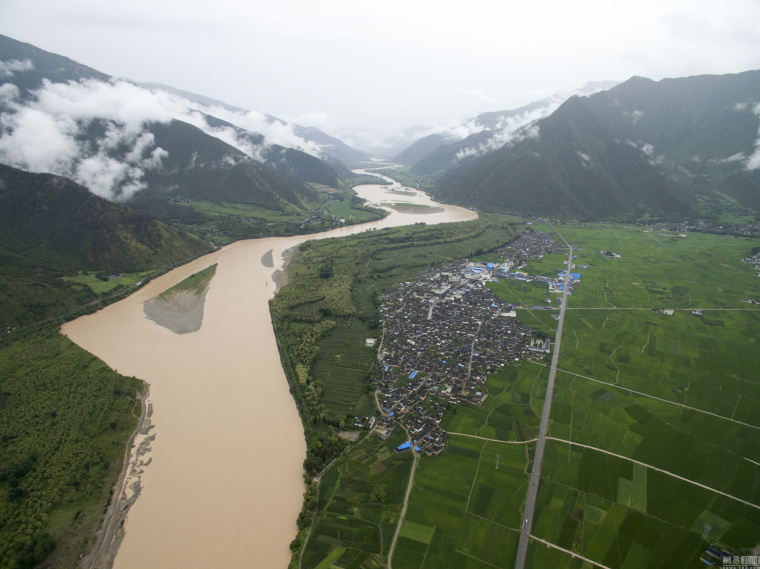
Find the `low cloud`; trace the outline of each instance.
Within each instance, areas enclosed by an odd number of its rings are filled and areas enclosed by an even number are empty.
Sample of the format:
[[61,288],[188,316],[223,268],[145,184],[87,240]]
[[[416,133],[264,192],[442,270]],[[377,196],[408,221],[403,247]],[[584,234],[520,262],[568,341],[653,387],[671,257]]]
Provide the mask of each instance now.
[[78,157],[81,151],[75,137],[79,130],[76,122],[68,116],[57,116],[35,108],[24,108],[13,114],[0,115],[0,125],[4,132],[0,139],[0,157],[4,163],[35,172],[46,172],[65,175],[70,174],[72,162]]
[[35,69],[31,60],[27,59],[22,61],[13,59],[15,60],[1,61],[0,59],[0,77],[10,77],[20,72],[30,71]]
[[[0,100],[10,111],[0,115],[0,161],[31,171],[52,173],[68,177],[89,188],[93,193],[110,200],[125,200],[146,187],[143,179],[145,171],[160,169],[169,152],[156,145],[152,134],[146,131],[147,125],[154,122],[167,123],[174,119],[187,122],[234,147],[254,159],[261,160],[261,152],[268,145],[276,144],[304,151],[318,157],[322,155],[320,146],[295,135],[294,125],[254,112],[235,112],[218,106],[208,107],[163,91],[151,91],[125,81],[106,82],[93,80],[79,82],[55,83],[46,80],[30,101],[18,102],[18,88],[8,82],[0,87]],[[13,61],[1,62],[0,75],[29,69],[30,63]],[[256,145],[239,129],[264,135],[263,145]],[[212,115],[234,126],[209,126],[205,115]],[[93,142],[91,135],[95,121],[106,131]]]
[[[146,123],[156,121],[165,122],[172,118],[165,101],[157,101],[142,89],[125,82],[111,83],[88,81],[81,83],[53,83],[46,81],[40,89],[34,93],[35,99],[24,106],[12,99],[9,105],[13,111],[0,116],[0,159],[8,164],[30,171],[52,173],[68,177],[89,188],[93,193],[110,200],[126,200],[145,187],[143,176],[145,171],[161,168],[161,159],[169,154],[165,150],[156,147],[152,134],[144,132]],[[104,124],[105,133],[93,142],[86,137],[89,128],[96,119]],[[120,159],[114,158],[117,150],[126,151],[126,156]]]
[[580,157],[582,166],[586,169],[595,169],[595,166],[589,155],[586,154],[580,151],[577,151],[578,156]]
[[[750,171],[756,170],[760,168],[760,127],[758,133],[758,137],[754,144],[754,151],[752,155],[748,158],[745,168]],[[754,114],[760,117],[760,102],[753,107]]]
[[633,124],[637,124],[643,117],[645,113],[641,110],[635,110],[631,112],[623,112],[623,114],[629,118]]
[[7,105],[11,103],[16,100],[19,96],[19,89],[14,84],[10,83],[7,83],[0,85],[0,104]]
[[537,121],[551,114],[560,104],[552,103],[547,106],[515,115],[503,117],[498,123],[493,135],[486,141],[476,146],[463,149],[457,154],[457,158],[461,159],[468,156],[479,156],[507,145],[513,145],[527,138],[539,138],[539,130]]
[[748,158],[746,154],[742,152],[738,152],[728,157],[721,159],[711,159],[708,161],[720,164],[728,164],[740,162],[744,162]]
[[483,131],[487,128],[476,121],[476,119],[471,119],[467,121],[463,122],[453,119],[447,123],[429,129],[428,134],[440,134],[450,141],[458,141]]
[[535,123],[550,115],[559,108],[561,104],[574,95],[585,96],[606,89],[615,84],[614,82],[590,83],[579,89],[553,95],[542,100],[541,105],[517,114],[505,111],[493,130],[480,123],[477,117],[453,127],[446,125],[438,128],[451,140],[462,140],[474,133],[490,130],[493,134],[485,141],[475,146],[463,148],[457,153],[457,159],[475,156],[479,156],[507,145],[512,145],[526,138],[538,138],[539,130]]

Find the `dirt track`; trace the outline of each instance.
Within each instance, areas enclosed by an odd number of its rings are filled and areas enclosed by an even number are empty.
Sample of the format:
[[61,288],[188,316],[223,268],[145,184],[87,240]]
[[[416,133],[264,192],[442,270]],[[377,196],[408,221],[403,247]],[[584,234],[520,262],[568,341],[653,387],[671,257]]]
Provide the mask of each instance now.
[[121,473],[113,490],[111,502],[107,509],[102,527],[99,533],[97,542],[91,553],[81,560],[79,567],[83,569],[110,569],[113,565],[115,557],[124,535],[123,526],[129,510],[139,495],[141,490],[140,477],[143,472],[142,468],[150,463],[151,459],[144,460],[144,456],[150,451],[150,444],[155,435],[149,434],[153,427],[150,420],[152,413],[152,406],[147,400],[148,393],[138,394],[141,405],[141,414],[136,428],[126,447]]

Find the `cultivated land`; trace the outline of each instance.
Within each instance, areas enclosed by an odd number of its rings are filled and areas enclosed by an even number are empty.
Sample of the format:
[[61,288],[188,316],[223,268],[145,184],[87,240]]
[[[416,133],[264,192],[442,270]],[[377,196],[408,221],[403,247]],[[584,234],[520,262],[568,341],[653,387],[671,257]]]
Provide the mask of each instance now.
[[[760,313],[742,299],[757,297],[760,285],[750,266],[740,261],[757,242],[702,234],[651,231],[643,227],[561,226],[562,235],[577,248],[576,269],[583,277],[568,304],[548,440],[527,566],[574,566],[573,554],[607,567],[703,567],[699,559],[709,544],[721,545],[736,555],[746,555],[760,542],[760,472],[756,463],[760,454],[760,432],[757,421],[759,352],[755,343],[760,333]],[[617,253],[619,257],[602,256],[602,249]],[[537,272],[550,258],[535,266]]]
[[[754,265],[742,262],[759,241],[723,236],[607,224],[557,225],[557,229],[574,248],[574,269],[582,275],[568,300],[546,447],[525,567],[702,567],[708,545],[735,555],[750,555],[760,543],[760,368],[760,306],[746,301],[760,298],[760,284]],[[488,377],[483,387],[488,396],[480,406],[463,403],[446,412],[439,426],[448,433],[446,448],[439,456],[420,456],[392,561],[393,567],[513,567],[549,368],[549,359],[508,366]],[[303,567],[374,567],[383,562],[388,530],[381,529],[383,547],[335,536],[307,542]],[[551,305],[552,309],[517,309],[517,317],[528,326],[551,334],[556,330],[557,298],[544,282],[503,279],[487,285],[507,303],[526,306]],[[370,474],[405,437],[398,428],[385,443],[373,434],[361,444],[362,459]],[[527,275],[553,277],[566,268],[567,255],[555,253],[531,260],[519,270]],[[363,509],[352,505],[352,494],[346,490],[343,511],[367,522]],[[322,478],[342,476],[352,459],[346,454]],[[396,524],[401,506],[394,501],[379,518]],[[325,519],[328,512],[321,491],[317,519]],[[394,471],[404,454],[393,454],[396,463],[378,467]],[[482,260],[501,261],[495,253],[487,253]],[[401,476],[397,475],[395,489],[406,488]],[[408,478],[410,450],[403,468]],[[550,232],[549,226],[533,225],[535,229]]]

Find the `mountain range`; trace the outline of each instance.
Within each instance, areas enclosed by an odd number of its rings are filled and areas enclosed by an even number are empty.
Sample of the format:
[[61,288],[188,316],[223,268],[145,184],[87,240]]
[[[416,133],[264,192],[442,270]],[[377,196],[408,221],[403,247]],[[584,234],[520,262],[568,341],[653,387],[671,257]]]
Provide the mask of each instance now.
[[[760,154],[757,149],[760,108],[760,72],[752,71],[734,75],[693,77],[658,81],[635,77],[623,83],[592,82],[575,92],[556,95],[517,109],[485,113],[464,122],[430,129],[412,127],[386,143],[389,148],[403,148],[394,159],[407,167],[409,176],[423,178],[438,198],[477,209],[576,218],[649,216],[694,217],[716,206],[760,210]],[[117,80],[64,57],[0,35],[0,54],[5,82],[0,89],[0,161],[30,171],[44,171],[69,177],[98,195],[158,216],[180,198],[247,204],[286,214],[308,212],[321,203],[315,185],[347,191],[350,172],[343,162],[367,159],[367,155],[313,127],[305,127],[161,84]]]
[[573,96],[547,117],[520,129],[503,147],[451,169],[436,181],[438,196],[455,203],[499,211],[512,211],[531,215],[579,218],[619,218],[645,214],[670,217],[691,217],[722,206],[760,210],[760,157],[758,131],[760,124],[760,71],[750,71],[738,74],[717,76],[700,76],[658,81],[636,77],[608,90],[586,97]]
[[304,212],[319,200],[309,183],[346,190],[348,171],[341,160],[365,159],[366,155],[314,128],[291,124],[266,114],[246,111],[205,97],[154,84],[140,85],[130,81],[117,80],[71,60],[0,35],[0,61],[4,61],[0,107],[3,118],[0,140],[0,162],[32,171],[44,171],[70,177],[102,197],[127,203],[138,193],[143,203],[148,198],[192,197],[248,203],[283,212]]
[[589,82],[584,87],[565,93],[559,93],[516,109],[483,113],[460,124],[446,125],[435,128],[434,132],[419,138],[411,145],[393,158],[393,161],[410,167],[413,174],[426,175],[441,173],[500,147],[510,141],[517,130],[526,125],[549,115],[557,109],[562,102],[575,95],[586,96],[614,86],[618,82],[607,81],[603,82]]

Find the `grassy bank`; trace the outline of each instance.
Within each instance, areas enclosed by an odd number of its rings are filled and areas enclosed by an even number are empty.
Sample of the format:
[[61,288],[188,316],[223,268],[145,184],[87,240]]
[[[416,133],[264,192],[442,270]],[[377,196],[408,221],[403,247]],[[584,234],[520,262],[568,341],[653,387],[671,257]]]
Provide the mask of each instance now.
[[177,293],[184,292],[191,292],[197,296],[202,294],[205,291],[216,272],[217,265],[216,263],[192,275],[161,293],[158,298],[165,300]]

